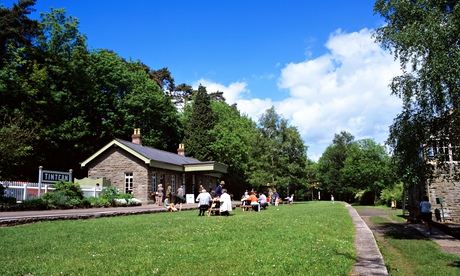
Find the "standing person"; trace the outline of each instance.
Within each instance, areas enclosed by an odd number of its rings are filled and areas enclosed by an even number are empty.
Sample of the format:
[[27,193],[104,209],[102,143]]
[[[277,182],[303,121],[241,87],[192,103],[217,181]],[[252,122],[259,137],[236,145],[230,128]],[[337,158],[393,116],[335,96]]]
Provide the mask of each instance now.
[[185,192],[182,184],[177,190],[176,193],[176,198],[175,203],[176,205],[179,204],[179,210],[180,212],[182,208],[182,204],[185,203]]
[[219,185],[216,187],[215,191],[215,195],[216,197],[220,197],[221,196],[223,192],[222,191],[223,187],[225,184],[224,180],[223,182],[222,180]]
[[209,209],[210,203],[212,200],[211,195],[204,189],[203,188],[201,192],[196,199],[196,202],[199,202],[199,216],[205,216],[205,212]]
[[156,202],[158,206],[162,206],[163,200],[163,186],[162,184],[158,184],[158,188],[156,194]]
[[172,200],[172,192],[171,187],[169,184],[166,188],[166,197],[169,201],[171,204]]
[[334,197],[331,193],[331,201],[334,205]]
[[422,200],[419,205],[420,209],[420,214],[422,221],[426,223],[428,229],[428,233],[431,235],[432,226],[431,225],[432,217],[431,208],[431,204],[427,196],[424,196]]
[[222,190],[222,194],[220,197],[220,215],[222,215],[229,216],[229,212],[232,212],[232,209],[231,196],[228,194],[226,189],[224,189]]
[[275,190],[273,194],[273,202],[275,206],[278,206],[279,200],[279,195],[277,191]]

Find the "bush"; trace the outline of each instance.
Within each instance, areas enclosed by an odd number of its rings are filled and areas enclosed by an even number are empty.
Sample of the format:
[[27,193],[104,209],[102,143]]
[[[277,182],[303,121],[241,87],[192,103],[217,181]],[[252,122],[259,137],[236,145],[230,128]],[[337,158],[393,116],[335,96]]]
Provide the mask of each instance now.
[[19,207],[20,209],[27,210],[40,210],[47,209],[47,204],[41,197],[39,198],[28,199],[22,202],[22,204],[16,206]]
[[57,190],[46,193],[42,198],[46,205],[51,209],[55,209],[70,208],[71,206],[69,201],[69,197],[66,195],[64,191],[60,191]]
[[130,198],[132,199],[127,200],[129,206],[138,206],[142,205],[142,202],[139,200],[135,198]]
[[113,186],[108,186],[103,188],[101,193],[100,196],[100,197],[105,199],[109,202],[112,203],[116,197],[117,199],[119,195],[119,192],[117,188]]
[[109,207],[111,206],[111,202],[109,202],[106,198],[98,197],[100,198],[93,197],[89,197],[91,198],[87,198],[88,201],[91,207]]
[[395,199],[397,203],[401,203],[402,202],[403,192],[403,184],[404,183],[400,182],[394,185],[395,186],[385,188],[381,193],[380,196],[381,203],[388,206],[391,206],[391,201]]
[[126,199],[120,198],[115,198],[113,202],[115,206],[123,206],[123,207],[128,205],[128,203]]
[[59,191],[69,198],[74,198],[83,199],[83,193],[78,183],[59,181],[53,185],[54,191]]
[[12,205],[16,204],[16,199],[15,197],[3,196],[5,197],[0,197],[0,203],[7,205]]

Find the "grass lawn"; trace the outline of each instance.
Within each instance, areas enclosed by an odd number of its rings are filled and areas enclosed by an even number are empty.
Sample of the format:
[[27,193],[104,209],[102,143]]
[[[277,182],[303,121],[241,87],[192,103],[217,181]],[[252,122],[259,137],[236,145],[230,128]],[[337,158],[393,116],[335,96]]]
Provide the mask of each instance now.
[[116,217],[74,221],[61,221],[43,222],[27,225],[0,228],[2,239],[0,246],[0,275],[22,275],[28,273],[36,275],[197,275],[346,275],[350,272],[355,261],[355,252],[353,243],[354,227],[346,209],[342,204],[330,204],[330,202],[308,202],[269,208],[259,213],[253,212],[243,212],[237,208],[232,217],[197,217],[198,211],[185,211],[178,213],[165,213]]
[[460,257],[450,254],[442,252],[437,244],[421,235],[415,230],[406,226],[399,217],[395,217],[395,214],[401,213],[401,210],[392,210],[387,207],[387,216],[378,216],[370,217],[370,222],[378,229],[382,229],[380,234],[377,234],[376,239],[384,259],[390,275],[425,275],[429,276],[436,275],[460,275]]

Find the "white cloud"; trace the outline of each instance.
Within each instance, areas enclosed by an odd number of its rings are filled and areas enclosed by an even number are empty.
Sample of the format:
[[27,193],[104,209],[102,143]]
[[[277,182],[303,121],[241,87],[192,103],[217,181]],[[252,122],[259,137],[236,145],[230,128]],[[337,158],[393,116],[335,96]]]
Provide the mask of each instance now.
[[223,95],[227,103],[232,104],[236,103],[238,99],[242,98],[242,95],[249,92],[247,88],[247,82],[234,82],[227,86],[219,83],[214,82],[210,80],[200,79],[193,84],[193,87],[196,89],[200,84],[206,87],[208,92],[214,92],[218,91],[223,92]]
[[268,98],[248,98],[249,92],[246,82],[235,82],[227,86],[203,79],[196,82],[206,86],[209,91],[219,90],[224,92],[224,96],[229,104],[237,103],[239,110],[257,121],[261,114],[273,105],[283,117],[289,119],[291,124],[297,127],[309,149],[308,156],[316,161],[331,142],[335,133],[345,130],[353,134],[357,139],[366,138],[373,138],[382,144],[388,135],[388,128],[396,114],[401,110],[400,100],[390,94],[389,84],[392,77],[400,74],[399,65],[390,54],[382,50],[374,41],[371,30],[365,29],[358,32],[346,33],[339,30],[332,34],[325,45],[327,50],[325,54],[315,58],[310,58],[298,63],[292,62],[281,68],[281,72],[278,82],[278,88],[285,89],[289,92],[289,96],[283,100],[276,102]]
[[373,138],[379,142],[384,142],[388,132],[388,127],[401,107],[400,100],[390,95],[389,84],[392,77],[400,73],[398,62],[394,61],[392,56],[381,49],[373,40],[371,31],[366,28],[358,32],[344,33],[339,30],[331,35],[326,45],[328,52],[322,56],[297,63],[289,63],[282,70],[278,84],[280,88],[288,89],[290,97],[276,104],[278,111],[285,117],[290,119],[292,124],[297,126],[310,150],[311,156],[320,156],[325,147],[331,143],[334,134],[344,130],[351,132],[358,139],[368,137]]

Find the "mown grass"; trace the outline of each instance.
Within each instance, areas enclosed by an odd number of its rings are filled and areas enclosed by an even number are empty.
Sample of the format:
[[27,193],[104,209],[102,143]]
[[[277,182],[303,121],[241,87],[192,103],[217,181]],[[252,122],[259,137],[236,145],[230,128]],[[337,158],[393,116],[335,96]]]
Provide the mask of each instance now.
[[415,229],[405,227],[404,223],[398,223],[392,218],[390,212],[390,217],[375,216],[370,218],[371,222],[378,227],[387,229],[385,234],[380,234],[376,236],[378,244],[385,261],[388,271],[390,275],[419,275],[423,276],[442,275],[460,275],[460,257],[450,254],[442,252],[440,248],[437,244],[417,233]]
[[0,275],[21,275],[29,273],[35,275],[237,275],[345,275],[350,272],[355,261],[355,252],[353,243],[354,227],[346,209],[342,204],[331,204],[327,202],[310,202],[308,203],[271,207],[259,213],[235,211],[235,215],[228,217],[197,217],[197,211],[185,211],[178,213],[166,213],[71,221],[53,221],[0,229],[2,240],[0,247],[2,254],[0,261]]

